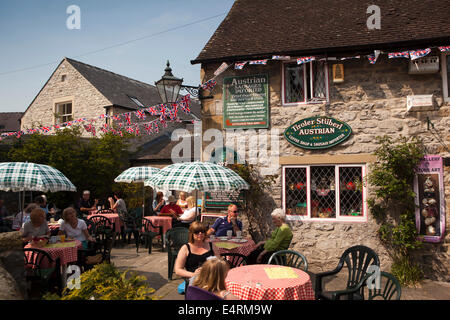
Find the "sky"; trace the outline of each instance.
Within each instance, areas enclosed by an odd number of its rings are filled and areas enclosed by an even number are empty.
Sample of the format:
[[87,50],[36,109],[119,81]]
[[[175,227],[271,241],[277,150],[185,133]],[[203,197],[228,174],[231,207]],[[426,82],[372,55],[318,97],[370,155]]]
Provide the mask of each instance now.
[[[160,79],[164,73],[166,61],[170,61],[173,75],[184,79],[183,85],[200,85],[200,64],[193,65],[189,62],[195,59],[233,5],[234,0],[214,0],[210,1],[190,0],[69,0],[0,0],[0,112],[24,112],[64,57],[68,57],[127,77],[151,84]],[[67,24],[77,27],[75,11],[67,10],[72,4],[79,8],[79,29],[69,28]]]

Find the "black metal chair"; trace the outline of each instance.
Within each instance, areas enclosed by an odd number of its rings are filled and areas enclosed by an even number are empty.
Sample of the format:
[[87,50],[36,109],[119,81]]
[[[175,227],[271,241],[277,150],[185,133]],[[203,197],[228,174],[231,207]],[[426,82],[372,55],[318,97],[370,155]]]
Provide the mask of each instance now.
[[300,253],[292,250],[281,250],[272,254],[268,261],[268,264],[272,264],[286,266],[295,268],[300,269],[304,271],[308,271],[308,263],[306,257]]
[[237,267],[244,266],[242,265],[247,265],[247,257],[244,255],[237,253],[221,253],[220,255],[229,263],[230,267],[230,269]]
[[[140,230],[138,244],[142,238],[145,242],[145,248],[148,248],[148,253],[151,254],[152,250],[152,248],[153,238],[159,235],[161,238],[161,243],[163,240],[163,233],[162,226],[154,226],[152,222],[146,218],[142,218],[141,223],[142,226]],[[154,230],[159,230],[156,232],[152,231]],[[137,252],[138,250],[139,246],[138,248],[137,246]]]
[[[87,220],[91,221],[94,225],[90,223],[91,227],[90,226],[92,232],[95,228],[95,232],[94,237],[96,241],[102,248],[102,253],[106,261],[110,262],[110,253],[112,249],[114,243],[115,235],[114,226],[113,222],[109,219],[103,216],[98,215],[94,215],[87,218]],[[89,225],[88,228],[89,231]]]
[[123,223],[122,236],[123,241],[126,241],[126,238],[128,238],[127,244],[129,244],[131,240],[132,233],[136,244],[137,252],[139,247],[140,233],[141,228],[142,230],[142,207],[140,211],[135,209],[131,210],[127,213],[119,214],[119,217]]
[[61,278],[59,270],[59,263],[52,258],[48,252],[37,248],[25,248],[23,249],[25,260],[25,266],[28,296],[32,296],[34,291],[33,288],[37,283],[39,292],[44,293],[50,289],[51,283],[54,283],[58,292],[61,292],[62,288]]
[[182,245],[186,244],[188,242],[188,238],[189,232],[187,228],[181,227],[177,227],[168,230],[166,234],[166,245],[168,252],[168,277],[171,281],[175,262],[179,251]]
[[[364,300],[364,287],[363,285],[367,271],[370,265],[380,266],[380,261],[378,255],[371,249],[365,246],[358,245],[348,248],[342,255],[335,270],[316,274],[315,277],[315,293],[316,299],[335,299],[336,297],[335,292],[341,293],[340,296],[344,295],[343,291],[348,291],[347,296],[349,300]],[[334,291],[327,292],[323,291],[322,282],[323,278],[338,274],[345,265],[347,267],[348,275],[346,288],[344,290]],[[358,287],[360,288],[354,292],[350,289],[354,289]]]

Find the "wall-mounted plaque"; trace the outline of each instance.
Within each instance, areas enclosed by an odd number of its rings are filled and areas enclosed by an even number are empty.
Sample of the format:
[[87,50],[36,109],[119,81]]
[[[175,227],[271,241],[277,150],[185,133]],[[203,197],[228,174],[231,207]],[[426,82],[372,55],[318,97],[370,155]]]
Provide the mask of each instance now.
[[269,105],[268,75],[248,75],[250,76],[230,77],[223,79],[223,127],[227,129],[269,128]]
[[350,135],[352,131],[350,126],[343,122],[334,118],[323,116],[319,117],[313,117],[300,120],[290,126],[285,130],[284,135],[287,140],[295,146],[307,149],[323,149],[332,147],[345,141]]

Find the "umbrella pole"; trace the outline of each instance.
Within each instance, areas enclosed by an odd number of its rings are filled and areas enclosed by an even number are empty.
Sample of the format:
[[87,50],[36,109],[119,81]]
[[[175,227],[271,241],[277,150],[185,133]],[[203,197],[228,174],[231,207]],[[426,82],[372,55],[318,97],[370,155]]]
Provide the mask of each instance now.
[[198,190],[196,190],[196,194],[195,207],[196,220],[197,220],[198,210],[197,205],[198,207]]
[[145,186],[143,182],[143,206],[142,204],[143,208],[143,212],[142,217],[146,216],[145,215]]

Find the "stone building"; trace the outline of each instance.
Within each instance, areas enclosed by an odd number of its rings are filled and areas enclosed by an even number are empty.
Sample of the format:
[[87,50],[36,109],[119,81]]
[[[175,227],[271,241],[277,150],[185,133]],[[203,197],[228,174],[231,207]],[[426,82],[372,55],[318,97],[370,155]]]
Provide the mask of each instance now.
[[[162,102],[155,86],[139,81],[93,66],[68,58],[64,58],[22,115],[20,126],[22,131],[29,129],[46,126],[50,127],[55,125],[82,118],[91,119],[98,119],[101,114],[109,116],[118,115],[157,105]],[[161,140],[166,142],[170,141],[171,134],[175,129],[180,127],[187,128],[192,126],[192,120],[198,120],[200,115],[200,105],[195,101],[191,101],[191,114],[178,113],[181,122],[170,124],[165,128],[161,127],[158,134],[146,135],[141,127],[143,134],[132,143],[132,150],[133,154],[130,160],[132,164],[144,165],[153,162],[147,161],[149,152],[162,165],[172,164],[171,159],[167,157],[166,152],[160,156],[158,154],[163,147],[153,147]],[[98,133],[103,123],[111,124],[111,117],[104,120],[94,122]],[[132,114],[132,122],[142,122]],[[90,137],[91,133],[83,130],[83,136]],[[153,120],[158,117],[147,114],[147,118]],[[150,150],[146,150],[146,146],[153,146]]]
[[[238,0],[192,64],[201,64],[202,84],[213,77],[218,84],[202,102],[202,130],[219,129],[225,137],[233,129],[242,129],[238,136],[247,137],[247,145],[240,143],[230,147],[241,148],[245,145],[243,158],[263,169],[271,163],[276,165],[277,180],[267,198],[269,202],[262,223],[270,224],[270,212],[276,207],[284,208],[294,233],[291,248],[305,254],[313,273],[333,269],[344,250],[351,246],[361,244],[372,248],[380,255],[382,270],[389,270],[392,262],[377,235],[378,225],[368,210],[366,201],[371,192],[371,185],[365,186],[358,192],[356,186],[369,171],[377,147],[376,136],[388,135],[392,137],[416,136],[424,140],[427,155],[438,155],[443,161],[440,200],[440,238],[437,242],[425,244],[418,257],[427,278],[450,281],[448,250],[450,239],[445,230],[450,228],[450,169],[449,165],[450,117],[450,53],[437,48],[450,45],[450,24],[446,4],[440,1],[377,1],[380,11],[381,29],[369,29],[368,3],[358,1],[297,1],[291,0],[269,1]],[[425,57],[412,61],[408,53],[406,58],[389,58],[389,53],[428,49],[432,50]],[[269,136],[268,140],[251,145],[251,138]],[[230,66],[220,74],[214,73],[224,63]],[[377,59],[371,64],[368,57]]]

